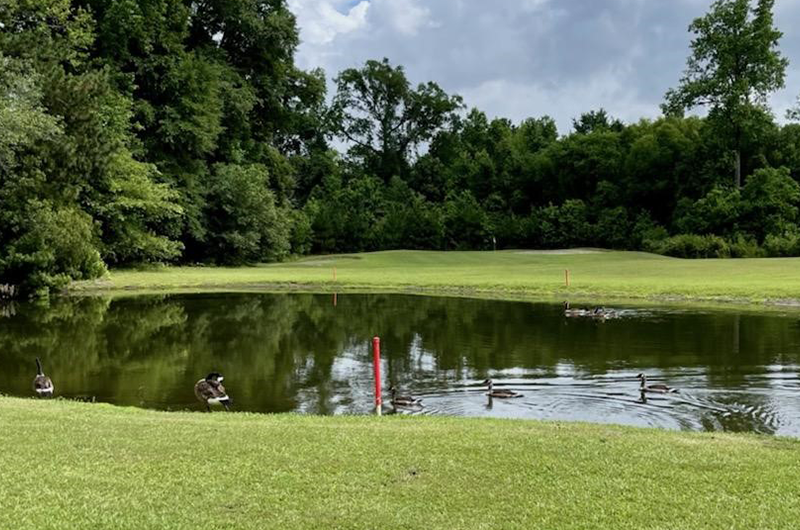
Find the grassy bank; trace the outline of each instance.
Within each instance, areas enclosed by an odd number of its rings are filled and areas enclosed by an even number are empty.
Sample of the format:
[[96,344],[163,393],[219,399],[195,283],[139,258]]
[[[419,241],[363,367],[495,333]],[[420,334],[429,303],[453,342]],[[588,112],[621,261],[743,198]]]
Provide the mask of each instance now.
[[[261,287],[274,289],[305,288],[346,291],[361,290],[410,290],[428,292],[526,296],[543,298],[568,296],[574,299],[642,299],[748,303],[800,303],[800,258],[771,259],[685,260],[635,252],[547,253],[525,251],[471,252],[390,251],[373,253],[307,258],[292,262],[240,268],[192,267],[166,267],[147,270],[115,270],[102,280],[73,284],[73,292],[92,292],[130,290],[229,289]],[[571,285],[568,290],[564,285],[564,269],[570,269]]]
[[800,482],[795,474],[800,464],[800,442],[766,437],[687,433],[593,425],[448,418],[266,416],[245,414],[166,413],[96,404],[0,398],[0,442],[4,448],[0,490],[3,528],[103,528],[130,529],[257,528],[436,529],[593,528],[597,529],[682,528],[794,528],[800,515]]

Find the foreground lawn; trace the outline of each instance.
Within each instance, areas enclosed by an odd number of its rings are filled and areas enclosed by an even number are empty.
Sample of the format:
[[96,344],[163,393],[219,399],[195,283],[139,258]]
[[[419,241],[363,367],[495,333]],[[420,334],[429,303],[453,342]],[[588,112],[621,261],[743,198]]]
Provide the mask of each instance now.
[[[224,289],[257,287],[278,289],[303,287],[330,290],[409,290],[545,297],[666,299],[751,303],[800,301],[800,258],[764,259],[686,260],[635,252],[605,252],[558,254],[525,251],[469,252],[391,251],[385,252],[307,258],[292,262],[240,268],[190,267],[167,267],[148,270],[116,270],[100,281],[74,283],[73,291],[193,289]],[[571,287],[566,290],[564,283],[564,269],[571,272]],[[333,278],[334,266],[336,270],[336,282]]]
[[552,529],[795,528],[800,515],[800,478],[800,441],[764,437],[670,432],[595,425],[449,418],[267,416],[246,414],[166,413],[96,404],[0,398],[0,440],[3,450],[0,496],[3,528],[104,529],[288,528],[397,529]]

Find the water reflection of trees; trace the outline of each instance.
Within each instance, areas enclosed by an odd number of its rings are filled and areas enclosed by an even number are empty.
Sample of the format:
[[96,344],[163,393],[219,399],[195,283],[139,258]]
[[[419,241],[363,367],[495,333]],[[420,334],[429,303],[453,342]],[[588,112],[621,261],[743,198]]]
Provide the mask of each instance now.
[[305,399],[304,410],[331,413],[339,402],[358,399],[356,384],[335,371],[344,356],[355,365],[357,377],[369,378],[369,340],[380,334],[389,378],[403,385],[416,380],[440,381],[482,376],[501,369],[522,368],[551,373],[566,363],[587,375],[628,368],[701,368],[709,386],[730,388],[744,385],[749,377],[770,363],[798,364],[800,329],[791,319],[752,315],[715,314],[699,315],[669,315],[604,322],[563,318],[558,306],[494,301],[383,295],[341,295],[335,308],[329,295],[210,294],[189,296],[148,296],[114,300],[92,298],[56,300],[48,309],[21,303],[15,314],[0,321],[0,391],[27,394],[34,356],[41,356],[63,395],[95,394],[100,399],[166,408],[193,406],[192,385],[201,375],[213,369],[224,372],[239,403],[248,410],[295,411]]

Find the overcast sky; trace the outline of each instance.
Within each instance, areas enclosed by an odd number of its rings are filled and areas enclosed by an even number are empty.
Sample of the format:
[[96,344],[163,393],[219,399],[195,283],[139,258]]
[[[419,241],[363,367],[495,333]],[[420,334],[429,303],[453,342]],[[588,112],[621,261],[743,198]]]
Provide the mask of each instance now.
[[[684,68],[690,39],[687,27],[694,18],[706,12],[712,0],[288,0],[299,22],[301,41],[296,60],[301,68],[323,67],[330,81],[343,68],[362,65],[366,59],[387,57],[395,64],[403,65],[412,83],[434,80],[448,92],[462,95],[468,106],[517,121],[526,117],[548,115],[556,119],[561,133],[570,132],[572,119],[582,112],[602,107],[627,122],[659,115],[658,107],[666,90],[676,85]],[[800,92],[800,0],[776,0],[776,24],[784,33],[780,49],[791,61],[787,77],[787,88],[774,96],[771,103],[779,120]]]

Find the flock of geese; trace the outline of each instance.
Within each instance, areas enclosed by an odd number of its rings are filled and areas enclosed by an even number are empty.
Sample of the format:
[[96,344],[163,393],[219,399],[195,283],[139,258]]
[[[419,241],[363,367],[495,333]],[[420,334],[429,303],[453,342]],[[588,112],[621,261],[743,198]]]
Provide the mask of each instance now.
[[571,308],[569,301],[564,301],[564,316],[571,318],[583,318],[606,319],[612,319],[617,318],[620,316],[619,312],[613,309],[609,309],[604,307],[595,307],[593,310],[587,307],[579,308]]
[[[422,400],[411,396],[398,395],[396,388],[393,385],[388,388],[391,394],[391,403],[395,409],[417,409],[423,407]],[[647,402],[644,397],[646,393],[653,393],[662,394],[678,392],[678,389],[662,384],[648,384],[646,374],[640,372],[636,377],[640,382],[639,390],[642,397],[642,402]],[[486,379],[482,384],[488,386],[488,391],[484,394],[490,398],[507,399],[521,398],[524,394],[508,389],[495,389],[492,379]]]
[[[221,405],[226,411],[231,409],[232,401],[222,384],[224,378],[219,372],[212,372],[195,384],[194,389],[195,395],[199,401],[205,404],[207,411],[211,411],[211,405]],[[54,393],[54,385],[51,378],[44,373],[40,359],[37,356],[36,361],[37,372],[33,380],[33,389],[37,396],[45,398],[53,397]]]
[[[224,377],[219,372],[211,372],[205,378],[198,380],[194,386],[194,393],[198,400],[206,406],[206,410],[210,412],[212,406],[222,406],[227,412],[232,405],[232,401],[222,383]],[[39,358],[35,358],[37,371],[33,381],[33,388],[38,397],[52,397],[54,393],[54,386],[51,378],[45,375]],[[619,315],[615,311],[599,307],[592,310],[587,308],[577,309],[570,308],[569,301],[564,301],[564,314],[568,317],[614,318]],[[407,395],[400,395],[393,384],[388,389],[391,395],[391,404],[396,409],[418,409],[423,407],[422,399]],[[679,390],[663,384],[648,384],[646,374],[640,373],[636,377],[640,382],[639,388],[644,402],[645,393],[673,393]],[[488,386],[486,394],[489,398],[510,399],[524,397],[521,393],[507,389],[495,389],[492,379],[486,379],[482,384]]]
[[[211,412],[213,405],[220,405],[228,412],[233,402],[222,383],[224,377],[219,372],[212,372],[195,384],[194,393],[198,400],[206,406],[206,411]],[[39,358],[36,358],[37,373],[33,382],[33,389],[39,397],[52,397],[54,392],[54,386],[51,378],[45,375]],[[423,408],[422,399],[410,396],[400,395],[393,384],[388,389],[391,395],[391,403],[394,408]],[[489,386],[486,395],[492,398],[508,399],[523,397],[521,393],[506,389],[495,389],[491,379],[487,379],[482,383]]]

